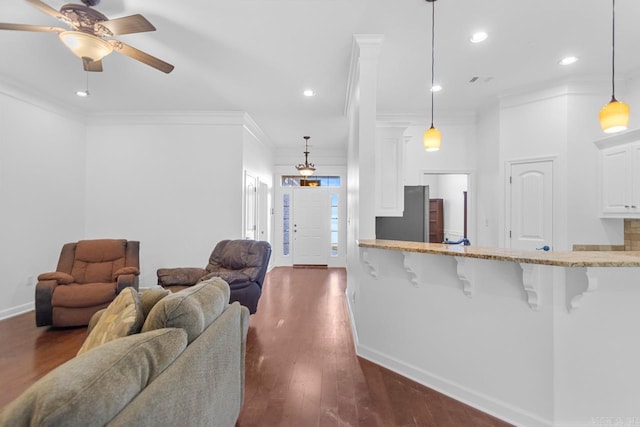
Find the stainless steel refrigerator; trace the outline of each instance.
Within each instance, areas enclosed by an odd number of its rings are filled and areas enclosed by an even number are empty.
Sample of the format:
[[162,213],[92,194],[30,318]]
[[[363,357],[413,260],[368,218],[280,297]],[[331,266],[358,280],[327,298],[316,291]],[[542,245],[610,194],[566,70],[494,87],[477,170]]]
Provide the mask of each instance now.
[[404,186],[404,211],[402,217],[376,217],[376,238],[379,239],[424,242],[429,242],[429,186]]

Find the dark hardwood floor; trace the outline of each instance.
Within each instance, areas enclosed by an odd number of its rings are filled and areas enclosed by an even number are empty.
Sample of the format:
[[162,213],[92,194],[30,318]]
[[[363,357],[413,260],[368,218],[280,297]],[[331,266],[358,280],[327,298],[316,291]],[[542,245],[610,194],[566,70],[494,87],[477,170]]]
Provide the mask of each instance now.
[[[390,427],[397,426],[456,426],[502,427],[510,425],[356,356],[351,334],[345,296],[346,278],[344,269],[276,268],[268,273],[258,311],[251,319],[247,342],[245,403],[236,427],[271,426],[311,427],[316,426]],[[84,340],[86,328],[62,329],[36,328],[33,312],[0,321],[0,407],[4,406],[44,374],[74,356]]]
[[422,427],[473,426],[508,426],[508,424],[356,356],[350,326],[345,296],[346,274],[345,269],[329,269],[275,268],[269,273],[257,313],[252,316],[247,343],[245,403],[237,427],[264,426],[358,426],[367,427],[418,426]]

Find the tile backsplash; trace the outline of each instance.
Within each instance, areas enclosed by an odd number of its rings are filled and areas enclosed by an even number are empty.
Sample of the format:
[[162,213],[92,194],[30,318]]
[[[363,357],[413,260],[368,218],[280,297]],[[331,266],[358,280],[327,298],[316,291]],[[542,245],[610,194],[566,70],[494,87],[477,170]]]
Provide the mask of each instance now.
[[624,246],[626,251],[640,251],[640,219],[624,219]]

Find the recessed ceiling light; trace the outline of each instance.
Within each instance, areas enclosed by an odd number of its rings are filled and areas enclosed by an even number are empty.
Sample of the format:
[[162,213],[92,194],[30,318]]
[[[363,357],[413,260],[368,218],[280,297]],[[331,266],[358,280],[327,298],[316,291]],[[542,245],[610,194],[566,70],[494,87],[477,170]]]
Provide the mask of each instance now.
[[474,33],[470,38],[470,41],[473,43],[479,43],[484,41],[488,38],[488,34],[485,32],[476,32],[478,33]]
[[432,92],[438,92],[442,90],[442,86],[438,85],[439,84],[434,84],[430,90]]
[[568,56],[559,61],[559,64],[562,65],[569,65],[574,63],[578,61],[578,58],[574,56]]
[[77,91],[76,94],[77,96],[82,97],[88,97],[89,95],[89,91],[87,90],[83,90],[85,91]]
[[304,97],[305,96],[308,97],[312,97],[316,95],[315,91],[311,90],[313,89],[308,89],[303,92]]

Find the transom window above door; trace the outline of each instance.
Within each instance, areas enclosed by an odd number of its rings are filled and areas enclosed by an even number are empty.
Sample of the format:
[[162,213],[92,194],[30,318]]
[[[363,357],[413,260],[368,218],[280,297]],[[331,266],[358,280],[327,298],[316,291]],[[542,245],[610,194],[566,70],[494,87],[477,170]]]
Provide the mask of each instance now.
[[281,181],[281,186],[284,187],[341,187],[341,180],[340,176],[316,176],[308,177],[297,175],[291,175],[287,176],[282,176]]

